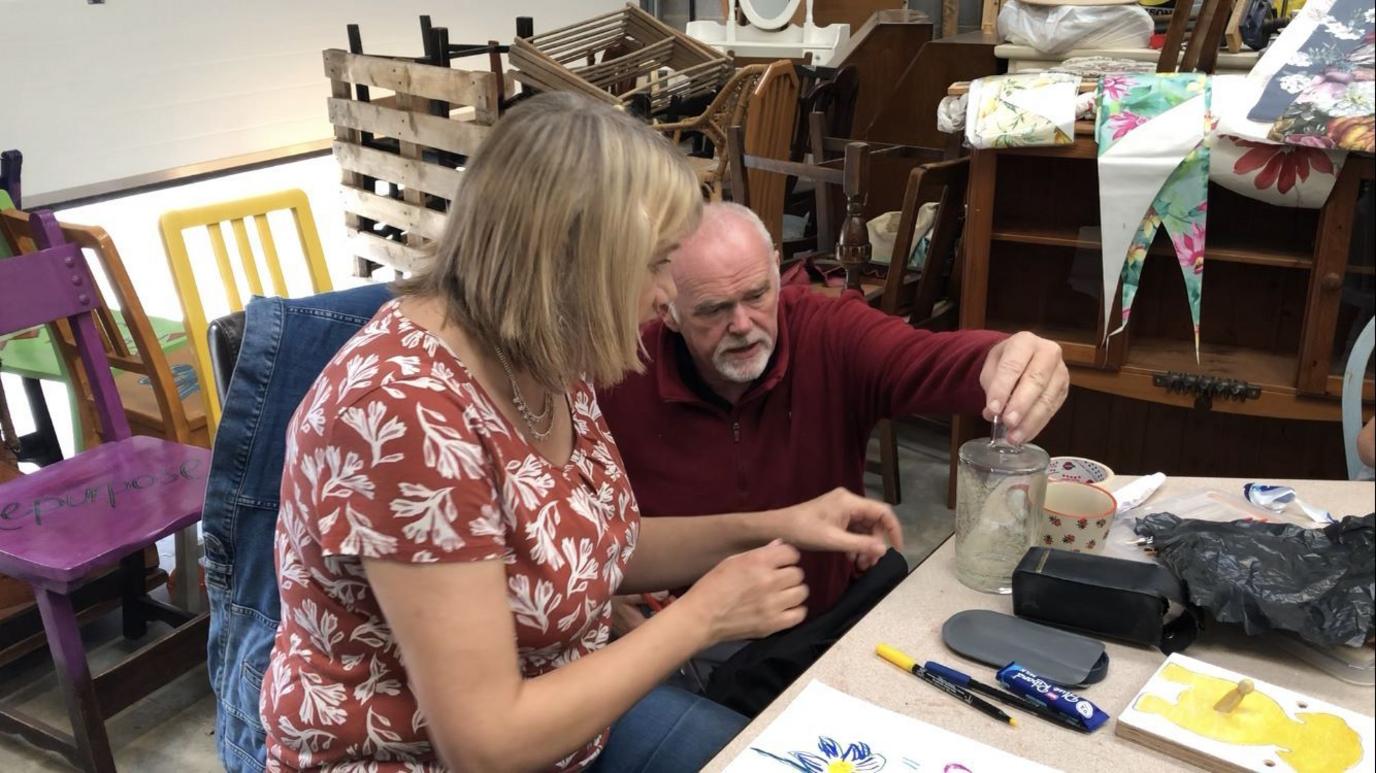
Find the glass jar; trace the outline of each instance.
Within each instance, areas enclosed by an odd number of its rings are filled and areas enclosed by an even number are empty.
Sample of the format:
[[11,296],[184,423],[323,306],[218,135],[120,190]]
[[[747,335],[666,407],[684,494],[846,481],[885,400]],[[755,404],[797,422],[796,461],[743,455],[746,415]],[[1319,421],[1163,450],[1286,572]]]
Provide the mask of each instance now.
[[1032,444],[1013,445],[1005,440],[996,421],[992,438],[980,438],[965,443],[959,450],[955,544],[957,578],[968,587],[979,591],[1004,594],[1011,593],[1012,573],[1035,537],[1036,525],[1044,504],[1049,456],[1042,448]]

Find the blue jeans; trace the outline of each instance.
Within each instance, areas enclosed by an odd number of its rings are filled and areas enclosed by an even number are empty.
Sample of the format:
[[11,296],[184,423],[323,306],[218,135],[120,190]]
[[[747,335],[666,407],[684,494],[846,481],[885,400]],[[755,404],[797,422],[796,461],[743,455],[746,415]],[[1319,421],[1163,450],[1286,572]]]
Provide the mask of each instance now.
[[286,428],[295,409],[333,355],[392,296],[388,285],[370,285],[301,299],[259,298],[247,305],[245,334],[215,440],[202,523],[205,547],[206,585],[210,603],[208,663],[211,684],[217,698],[216,740],[222,764],[232,773],[263,771],[267,752],[259,711],[259,693],[280,614],[273,546],[284,460]]
[[589,769],[590,773],[634,773],[638,771],[653,771],[657,773],[691,772],[700,770],[749,723],[747,718],[706,699],[674,687],[659,686],[639,701],[614,724],[603,752]]

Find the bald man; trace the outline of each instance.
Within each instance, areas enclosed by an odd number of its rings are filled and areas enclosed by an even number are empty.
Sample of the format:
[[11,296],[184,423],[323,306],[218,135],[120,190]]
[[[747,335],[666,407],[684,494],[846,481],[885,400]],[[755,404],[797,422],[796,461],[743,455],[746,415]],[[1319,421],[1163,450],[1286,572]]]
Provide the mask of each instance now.
[[[916,414],[1001,414],[1014,443],[1033,439],[1063,402],[1070,382],[1058,345],[1025,332],[1009,337],[990,331],[928,332],[869,307],[858,294],[828,298],[804,286],[780,287],[779,261],[766,228],[750,210],[733,204],[707,205],[699,228],[670,256],[676,295],[641,333],[650,359],[646,371],[599,395],[599,403],[617,441],[643,516],[680,516],[701,513],[764,511],[805,501],[840,486],[862,495],[867,440],[879,419]],[[831,608],[858,571],[842,554],[804,554],[801,564],[810,590],[809,615]],[[622,628],[634,625],[635,615],[622,608]]]

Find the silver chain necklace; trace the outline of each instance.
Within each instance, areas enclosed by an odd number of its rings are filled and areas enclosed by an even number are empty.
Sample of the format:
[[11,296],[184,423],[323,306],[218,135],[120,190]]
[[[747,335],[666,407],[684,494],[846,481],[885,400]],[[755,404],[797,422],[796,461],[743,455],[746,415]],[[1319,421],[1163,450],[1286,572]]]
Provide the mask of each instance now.
[[[536,441],[542,441],[550,436],[554,428],[552,395],[549,391],[545,393],[542,409],[539,413],[532,412],[520,391],[513,371],[505,355],[500,347],[494,346],[494,351],[501,366],[508,378],[512,391],[512,402]],[[538,428],[538,424],[546,424],[544,431]]]

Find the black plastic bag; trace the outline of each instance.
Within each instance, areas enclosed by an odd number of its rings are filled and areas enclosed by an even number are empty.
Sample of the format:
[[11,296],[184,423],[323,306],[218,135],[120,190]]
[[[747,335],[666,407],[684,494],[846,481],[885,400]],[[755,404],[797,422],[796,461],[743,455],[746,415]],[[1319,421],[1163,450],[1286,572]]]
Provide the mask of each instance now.
[[1150,538],[1159,558],[1184,584],[1188,600],[1223,622],[1240,624],[1250,636],[1273,630],[1292,631],[1313,644],[1361,646],[1372,636],[1376,609],[1376,514],[1348,517],[1318,530],[1288,524],[1241,521],[1226,523],[1182,519],[1170,513],[1157,513],[1138,519],[1134,529],[1139,536]]

